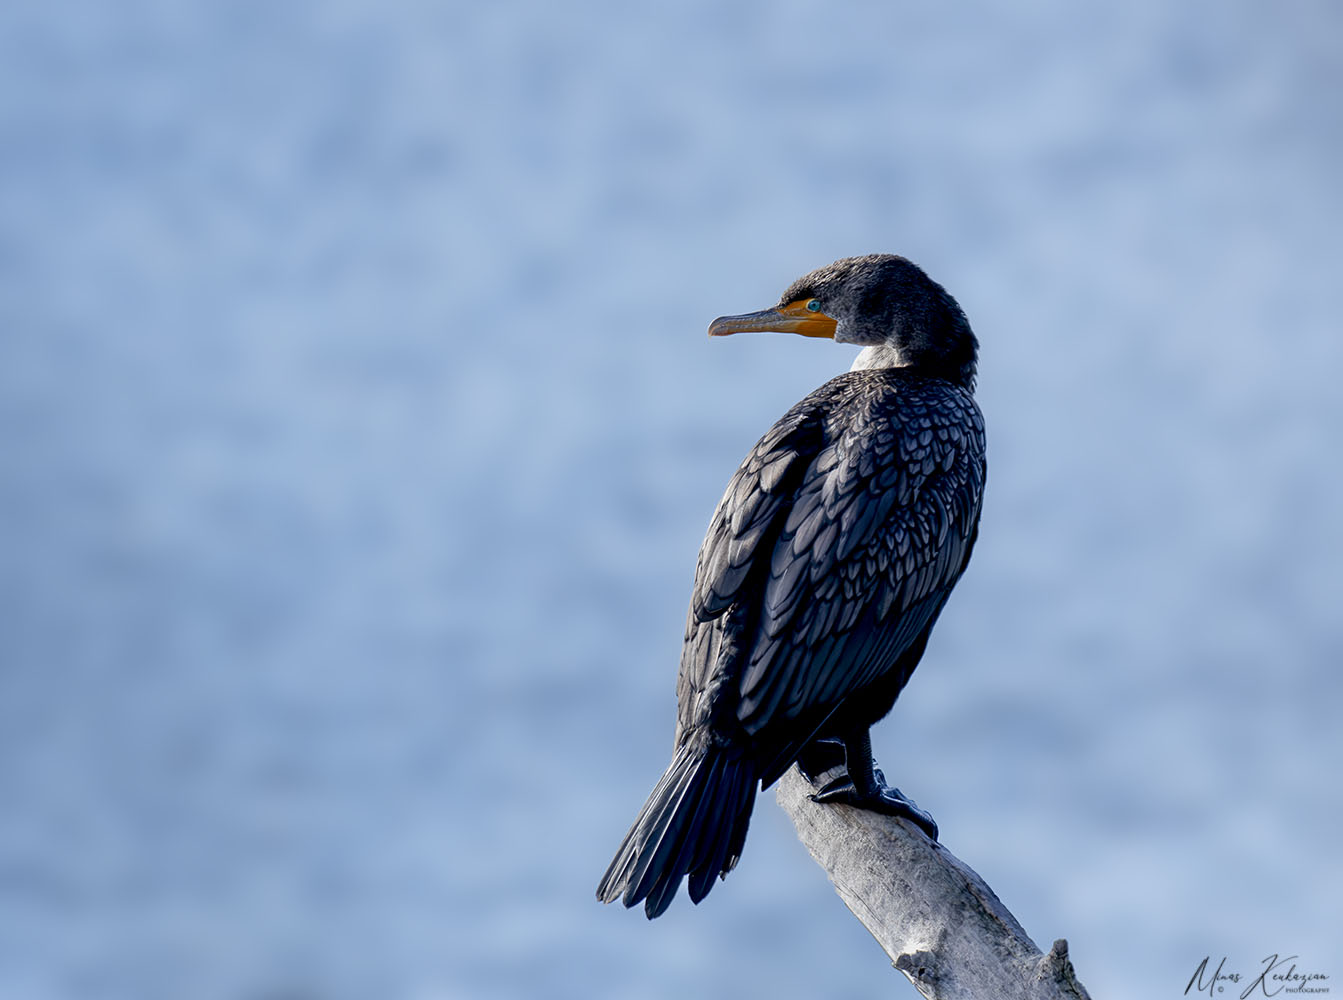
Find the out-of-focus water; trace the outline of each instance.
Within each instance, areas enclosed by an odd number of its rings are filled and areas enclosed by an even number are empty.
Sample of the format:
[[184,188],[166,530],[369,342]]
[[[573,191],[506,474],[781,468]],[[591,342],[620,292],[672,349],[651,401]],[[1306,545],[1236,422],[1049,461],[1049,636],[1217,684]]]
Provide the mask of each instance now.
[[594,903],[596,878],[669,755],[680,634],[696,545],[735,462],[786,406],[850,363],[852,350],[788,337],[706,340],[710,317],[767,305],[794,276],[837,257],[882,249],[909,254],[958,295],[983,341],[980,399],[990,427],[990,487],[979,549],[912,684],[875,741],[887,773],[939,818],[947,845],[981,871],[1041,944],[1063,935],[1095,996],[1178,997],[1203,955],[1249,970],[1274,951],[1340,977],[1343,657],[1340,436],[1343,15],[1329,2],[964,5],[693,3],[666,10],[609,3],[12,3],[0,8],[0,997],[55,998],[855,997],[905,989],[763,796],[741,867],[697,909],[682,900],[659,922]]

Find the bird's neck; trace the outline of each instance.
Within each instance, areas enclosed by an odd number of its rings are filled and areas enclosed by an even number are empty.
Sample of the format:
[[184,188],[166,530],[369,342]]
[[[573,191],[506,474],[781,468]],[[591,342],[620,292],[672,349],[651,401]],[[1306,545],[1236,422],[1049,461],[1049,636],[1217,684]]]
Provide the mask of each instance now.
[[850,370],[854,371],[903,367],[906,363],[898,350],[887,345],[878,345],[864,348],[856,357]]

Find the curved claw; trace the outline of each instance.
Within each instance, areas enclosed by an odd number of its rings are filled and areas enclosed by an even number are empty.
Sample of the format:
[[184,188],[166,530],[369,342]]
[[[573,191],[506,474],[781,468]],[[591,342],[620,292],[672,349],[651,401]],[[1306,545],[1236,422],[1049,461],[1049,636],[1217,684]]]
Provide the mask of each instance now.
[[834,802],[839,802],[847,804],[855,804],[858,794],[850,777],[846,773],[837,776],[826,783],[809,796],[811,801],[823,804]]

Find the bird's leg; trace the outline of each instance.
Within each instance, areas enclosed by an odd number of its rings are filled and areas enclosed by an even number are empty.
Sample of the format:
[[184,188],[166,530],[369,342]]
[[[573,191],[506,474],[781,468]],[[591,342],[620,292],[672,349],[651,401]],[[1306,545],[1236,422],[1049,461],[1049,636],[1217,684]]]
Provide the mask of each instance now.
[[[846,767],[846,749],[842,740],[833,737],[812,740],[797,758],[798,768],[804,777],[814,785],[818,785],[823,777],[831,771]],[[839,777],[847,781],[847,771]]]
[[[846,773],[836,776],[820,787],[810,798],[819,803],[842,803],[907,819],[924,831],[932,840],[937,841],[938,827],[932,817],[894,787],[886,785],[883,773],[875,767],[872,755],[869,727],[861,727],[848,732],[843,740]],[[808,748],[808,754],[820,741],[814,741]]]

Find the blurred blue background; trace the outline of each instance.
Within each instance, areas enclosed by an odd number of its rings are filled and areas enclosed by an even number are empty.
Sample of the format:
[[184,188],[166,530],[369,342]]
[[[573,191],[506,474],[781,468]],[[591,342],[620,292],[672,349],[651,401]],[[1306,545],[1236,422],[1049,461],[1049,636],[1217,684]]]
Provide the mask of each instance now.
[[1340,977],[1343,657],[1340,432],[1343,11],[1324,0],[1108,4],[710,3],[672,5],[394,2],[5,3],[0,22],[0,997],[285,1000],[909,995],[764,795],[741,867],[697,909],[682,900],[659,922],[593,901],[596,879],[670,753],[676,663],[695,552],[720,491],[746,449],[788,405],[850,363],[853,350],[794,337],[705,338],[712,316],[769,305],[793,277],[840,256],[882,250],[908,254],[960,298],[983,343],[979,397],[990,428],[990,480],[981,543],[914,681],[874,738],[887,773],[939,819],[946,844],[984,875],[1041,945],[1063,935],[1095,996],[1179,996],[1204,954],[1250,970],[1272,951]]

